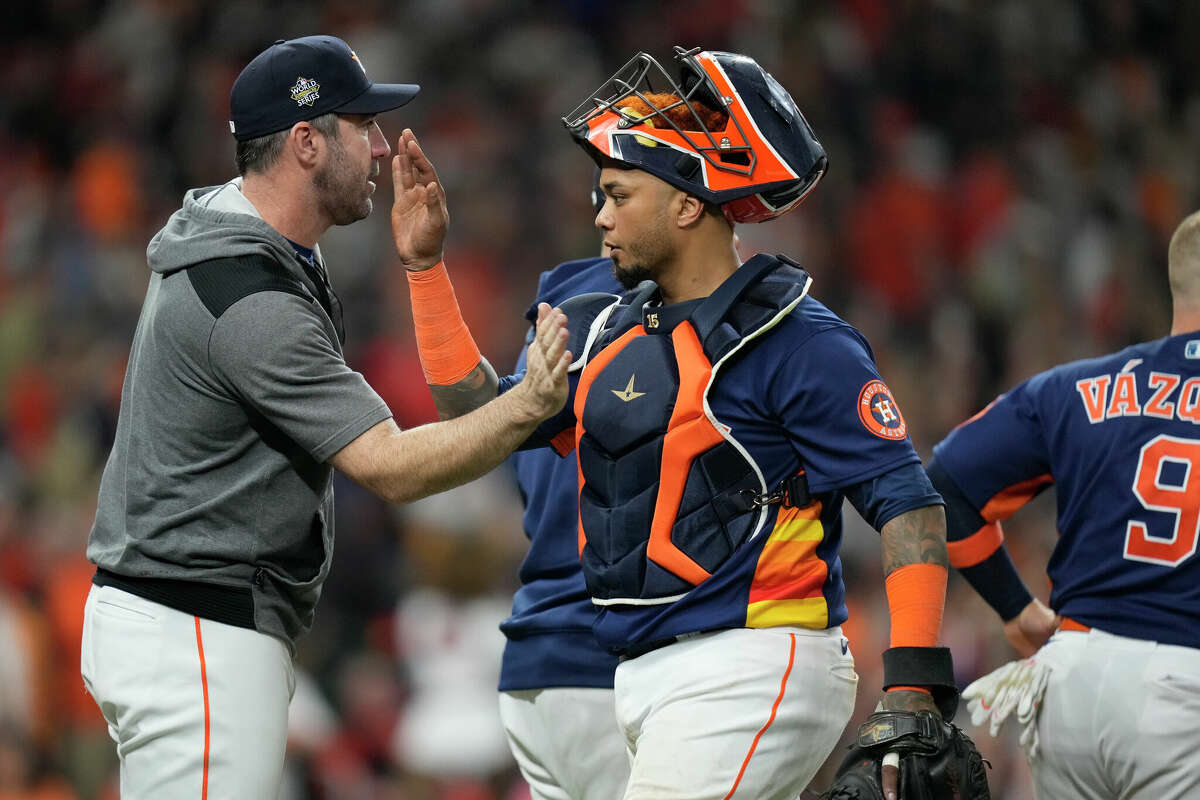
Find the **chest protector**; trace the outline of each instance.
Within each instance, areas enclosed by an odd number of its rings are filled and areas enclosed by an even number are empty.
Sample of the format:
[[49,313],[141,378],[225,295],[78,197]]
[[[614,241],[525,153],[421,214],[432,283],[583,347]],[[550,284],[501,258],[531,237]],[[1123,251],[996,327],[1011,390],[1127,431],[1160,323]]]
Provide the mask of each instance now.
[[767,509],[752,501],[768,491],[761,470],[708,406],[707,395],[724,363],[765,335],[804,298],[812,279],[790,259],[759,254],[744,265],[680,321],[678,308],[654,306],[659,289],[648,281],[597,319],[589,336],[575,402],[577,451],[580,468],[580,553],[589,591],[597,605],[671,603],[710,577],[765,521]]

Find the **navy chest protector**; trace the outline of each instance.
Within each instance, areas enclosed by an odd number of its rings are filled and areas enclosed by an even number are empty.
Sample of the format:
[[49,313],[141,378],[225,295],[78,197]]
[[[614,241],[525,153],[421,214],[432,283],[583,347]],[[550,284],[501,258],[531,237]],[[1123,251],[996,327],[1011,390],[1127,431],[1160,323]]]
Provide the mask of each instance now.
[[577,452],[581,471],[580,516],[580,555],[591,596],[600,605],[668,603],[678,599],[715,572],[762,524],[767,511],[753,499],[768,496],[761,471],[707,407],[707,394],[725,361],[766,333],[802,300],[811,282],[808,274],[783,257],[759,255],[746,263],[680,322],[671,326],[651,303],[658,289],[648,281],[614,307],[593,326],[575,399]]

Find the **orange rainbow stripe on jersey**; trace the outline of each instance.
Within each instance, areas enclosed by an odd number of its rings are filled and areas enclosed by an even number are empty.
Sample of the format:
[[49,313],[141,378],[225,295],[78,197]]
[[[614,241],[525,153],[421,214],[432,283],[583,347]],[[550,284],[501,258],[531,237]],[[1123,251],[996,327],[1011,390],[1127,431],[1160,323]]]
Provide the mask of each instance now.
[[749,594],[745,627],[760,628],[788,625],[822,630],[828,626],[829,611],[823,590],[829,567],[816,553],[817,546],[824,540],[825,530],[820,517],[824,505],[818,501],[804,508],[782,507],[759,557]]

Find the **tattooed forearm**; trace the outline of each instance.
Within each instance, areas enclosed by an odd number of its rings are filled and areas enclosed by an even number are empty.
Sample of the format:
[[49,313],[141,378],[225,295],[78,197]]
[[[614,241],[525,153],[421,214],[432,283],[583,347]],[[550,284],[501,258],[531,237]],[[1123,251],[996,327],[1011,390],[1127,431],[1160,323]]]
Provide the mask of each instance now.
[[461,380],[454,384],[445,386],[429,385],[439,415],[442,420],[452,419],[463,415],[485,404],[497,396],[498,379],[494,369],[486,359],[482,359],[479,365]]
[[906,512],[894,518],[884,525],[881,532],[884,574],[889,575],[895,570],[908,564],[934,563],[949,567],[946,540],[946,528],[944,511],[941,505],[925,507]]

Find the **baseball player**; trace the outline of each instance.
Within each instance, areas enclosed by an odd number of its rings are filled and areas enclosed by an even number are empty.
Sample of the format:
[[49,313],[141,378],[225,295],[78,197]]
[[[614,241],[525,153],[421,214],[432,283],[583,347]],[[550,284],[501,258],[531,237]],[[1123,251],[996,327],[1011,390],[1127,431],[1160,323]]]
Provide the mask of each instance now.
[[[1098,800],[1181,800],[1200,796],[1200,560],[1196,556],[1200,520],[1200,214],[1192,214],[1175,231],[1169,246],[1169,275],[1174,307],[1171,335],[1100,357],[1059,366],[1018,385],[958,428],[935,448],[928,475],[946,499],[951,562],[1001,617],[1009,641],[1027,660],[1007,665],[968,688],[976,721],[991,717],[993,732],[1015,711],[1030,760],[1037,798]],[[1046,569],[1052,584],[1049,608],[1033,598],[1016,572],[1004,546],[1000,522],[1052,484],[1057,490],[1059,538]]]
[[[577,452],[580,470],[578,544],[599,642],[620,656],[614,687],[617,718],[633,761],[625,798],[795,798],[835,745],[852,709],[858,677],[839,625],[846,619],[839,549],[842,499],[846,496],[882,534],[894,647],[885,654],[886,691],[882,703],[898,726],[955,699],[948,651],[937,647],[947,565],[942,507],[911,446],[902,414],[877,371],[864,337],[807,294],[812,280],[789,258],[761,255],[741,264],[733,247],[733,223],[770,220],[796,207],[824,173],[826,155],[788,93],[750,57],[678,48],[679,81],[642,52],[563,121],[601,168],[605,203],[596,219],[625,295],[590,295],[564,302],[572,333],[572,394],[564,411],[544,424],[527,444]],[[443,413],[465,410],[512,385],[513,376],[495,383],[483,363],[461,383],[433,386]],[[400,157],[411,162],[420,182],[437,180],[414,138],[406,138]],[[419,324],[429,305],[413,307]]]
[[[193,190],[147,248],[151,276],[125,376],[115,444],[104,471],[87,553],[97,569],[85,610],[81,665],[84,681],[109,724],[121,761],[121,795],[125,798],[275,798],[282,771],[295,639],[309,628],[334,547],[332,468],[336,468],[391,502],[412,499],[467,481],[494,467],[547,416],[560,408],[566,393],[566,331],[559,312],[541,326],[529,351],[527,379],[510,394],[463,418],[401,432],[381,398],[343,361],[341,309],[316,242],[330,226],[349,224],[369,214],[379,164],[390,152],[374,116],[407,103],[419,90],[414,84],[373,84],[345,41],[317,36],[277,42],[251,61],[232,87],[231,112],[240,178],[218,187]],[[393,208],[397,250],[404,264],[420,263],[423,244],[407,225],[429,217],[427,201],[445,204],[436,187],[417,203],[400,203]],[[465,354],[451,349],[436,364],[451,371]]]
[[[500,710],[510,748],[536,800],[613,800],[622,794],[630,771],[625,745],[616,724],[612,686],[618,657],[598,644],[591,629],[596,611],[587,593],[577,551],[578,463],[574,457],[561,458],[547,449],[518,451],[511,456],[525,510],[523,525],[531,546],[520,570],[521,587],[514,597],[512,615],[500,625],[506,637],[500,677]],[[572,297],[589,292],[618,292],[619,288],[607,256],[566,262],[540,275],[536,299],[528,315],[535,320],[539,302],[555,306]],[[604,200],[598,186],[592,191],[597,213]],[[517,373],[525,369],[526,353],[523,349],[517,363]]]
[[[618,657],[599,645],[591,629],[596,612],[586,590],[577,552],[578,461],[539,449],[515,453],[512,459],[525,508],[524,526],[531,545],[520,571],[521,587],[513,599],[513,614],[500,626],[507,639],[502,662],[500,685],[500,710],[511,748],[536,800],[606,800],[622,796],[629,769],[624,743],[615,721],[612,687]],[[567,262],[540,276],[537,300],[554,305],[587,291],[611,291],[616,287],[607,257]],[[523,351],[516,368],[523,371],[526,358]]]

